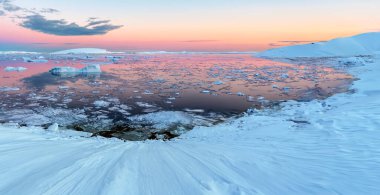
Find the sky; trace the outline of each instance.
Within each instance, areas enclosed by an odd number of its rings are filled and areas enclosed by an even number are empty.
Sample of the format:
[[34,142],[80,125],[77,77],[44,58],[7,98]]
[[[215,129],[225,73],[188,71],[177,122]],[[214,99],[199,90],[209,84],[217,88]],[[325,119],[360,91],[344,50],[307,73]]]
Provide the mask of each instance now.
[[41,0],[37,1],[25,0],[0,0],[0,50],[51,51],[69,48],[88,47],[104,48],[115,51],[127,51],[131,50],[144,51],[160,50],[171,51],[259,51],[281,46],[311,42],[323,41],[338,37],[353,35],[366,32],[380,31],[380,15],[378,11],[380,0],[321,0],[317,1],[303,0],[181,0],[67,0]]

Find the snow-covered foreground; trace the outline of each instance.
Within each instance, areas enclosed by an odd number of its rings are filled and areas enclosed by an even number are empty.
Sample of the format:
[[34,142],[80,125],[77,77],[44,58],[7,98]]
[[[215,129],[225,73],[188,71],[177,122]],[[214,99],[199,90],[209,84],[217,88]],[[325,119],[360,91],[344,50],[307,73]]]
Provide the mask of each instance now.
[[379,182],[380,178],[380,89],[380,57],[376,57],[375,63],[352,67],[348,70],[359,78],[353,86],[355,94],[339,94],[325,100],[300,103],[296,102],[288,102],[272,110],[258,111],[233,121],[213,127],[198,127],[178,139],[171,141],[124,142],[119,140],[90,137],[86,134],[63,130],[54,132],[36,128],[4,126],[0,128],[0,194],[377,194],[380,190]]

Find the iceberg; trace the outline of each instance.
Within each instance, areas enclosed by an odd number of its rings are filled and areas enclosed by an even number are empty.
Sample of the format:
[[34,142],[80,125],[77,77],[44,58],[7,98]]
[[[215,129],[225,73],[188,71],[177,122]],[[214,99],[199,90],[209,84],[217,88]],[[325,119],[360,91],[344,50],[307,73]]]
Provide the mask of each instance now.
[[104,54],[113,53],[104,49],[94,48],[78,48],[76,49],[72,49],[60,51],[54,52],[52,54],[60,55],[71,54]]
[[99,64],[92,64],[92,65],[88,65],[85,67],[81,69],[80,69],[73,67],[63,66],[65,67],[56,67],[52,68],[49,72],[50,72],[54,75],[62,76],[63,75],[75,76],[82,75],[94,74],[98,74],[102,72]]

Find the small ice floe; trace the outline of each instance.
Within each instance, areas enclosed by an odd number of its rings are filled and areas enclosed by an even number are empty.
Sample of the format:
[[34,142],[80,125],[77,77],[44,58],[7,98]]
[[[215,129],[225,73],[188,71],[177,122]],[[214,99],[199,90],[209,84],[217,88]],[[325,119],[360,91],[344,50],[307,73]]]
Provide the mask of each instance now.
[[124,110],[131,110],[132,108],[130,106],[122,104],[123,105],[119,105],[120,108]]
[[176,97],[169,97],[168,100],[176,100]]
[[215,85],[221,85],[225,83],[221,81],[220,81],[216,81],[212,83]]
[[272,85],[272,88],[278,89],[279,87],[276,85]]
[[136,102],[136,106],[137,105],[140,107],[147,108],[151,108],[155,107],[155,106],[148,103],[142,102]]
[[251,96],[247,96],[247,101],[250,102],[254,102],[255,100],[255,98]]
[[149,90],[145,90],[143,94],[146,95],[153,95],[154,93]]
[[289,93],[291,88],[289,87],[283,87],[283,91],[286,93]]
[[201,93],[208,94],[212,93],[211,92],[210,90],[202,90]]
[[76,68],[72,67],[56,67],[52,68],[49,72],[50,72],[54,75],[68,75],[75,76],[80,75],[97,74],[102,72],[100,66],[101,65],[95,64],[91,65],[88,65],[85,67],[81,69]]
[[80,70],[81,73],[101,73],[100,65],[96,64],[92,64],[94,65],[88,65]]
[[245,96],[245,94],[241,92],[237,92],[236,95],[239,96]]
[[23,67],[8,67],[4,68],[4,71],[9,72],[21,72],[27,70],[27,68]]
[[121,103],[119,102],[121,101],[117,98],[115,97],[114,97],[107,98],[107,101],[110,102],[117,104]]
[[289,78],[289,75],[285,73],[286,74],[282,74],[281,77],[282,79],[286,79]]
[[52,131],[55,132],[59,131],[59,125],[56,123],[53,124],[48,127],[48,131]]
[[70,88],[67,86],[58,86],[58,89],[63,90],[68,90]]
[[111,104],[110,103],[102,100],[98,100],[93,103],[96,107],[107,107]]
[[0,87],[0,92],[14,91],[18,91],[21,89],[17,87]]
[[265,97],[261,96],[257,98],[259,101],[265,100]]

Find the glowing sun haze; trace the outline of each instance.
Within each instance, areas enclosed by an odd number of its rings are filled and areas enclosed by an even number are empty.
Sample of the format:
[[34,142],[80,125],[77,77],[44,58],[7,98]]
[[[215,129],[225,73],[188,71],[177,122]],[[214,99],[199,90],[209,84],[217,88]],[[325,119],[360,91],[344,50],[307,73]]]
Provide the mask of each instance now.
[[346,36],[372,31],[378,31],[380,27],[380,15],[378,11],[380,1],[372,0],[322,0],[318,1],[300,0],[269,0],[265,1],[259,0],[145,0],[138,1],[132,0],[115,0],[111,1],[97,0],[67,0],[63,1],[53,0],[0,0],[0,50],[54,50],[66,48],[85,47],[96,47],[114,50],[127,50],[208,51],[252,51],[292,44],[325,40],[337,37]]

